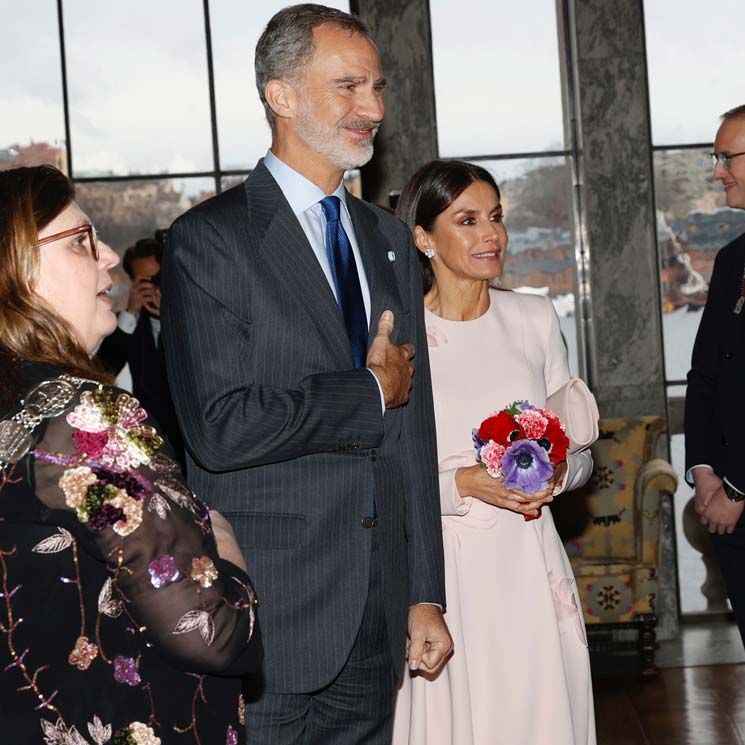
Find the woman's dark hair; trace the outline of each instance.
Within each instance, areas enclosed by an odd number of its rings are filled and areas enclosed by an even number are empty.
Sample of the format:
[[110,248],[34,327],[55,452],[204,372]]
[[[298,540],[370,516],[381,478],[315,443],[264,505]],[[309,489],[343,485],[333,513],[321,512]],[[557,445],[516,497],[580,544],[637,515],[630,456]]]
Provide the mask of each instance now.
[[[456,160],[435,160],[428,163],[418,170],[405,186],[397,203],[396,214],[409,228],[413,235],[415,226],[419,226],[427,232],[432,231],[437,217],[443,212],[474,182],[486,182],[494,188],[499,199],[500,191],[492,175],[484,168],[468,162]],[[417,251],[422,274],[423,288],[425,295],[434,285],[434,275],[430,261],[421,251]]]
[[108,377],[96,367],[70,327],[34,290],[39,274],[39,250],[37,246],[39,232],[52,222],[74,200],[74,187],[65,175],[52,166],[44,165],[35,167],[23,167],[0,172],[0,319],[0,401],[6,404],[17,393],[16,368],[21,361],[44,363],[70,374],[108,382]]

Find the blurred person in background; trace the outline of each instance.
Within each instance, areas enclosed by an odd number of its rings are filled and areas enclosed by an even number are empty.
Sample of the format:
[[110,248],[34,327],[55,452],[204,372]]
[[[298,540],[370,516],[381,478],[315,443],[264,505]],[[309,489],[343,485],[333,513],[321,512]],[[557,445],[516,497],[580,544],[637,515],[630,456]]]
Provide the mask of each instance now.
[[174,408],[166,375],[161,333],[160,309],[161,303],[160,276],[163,251],[166,231],[156,231],[156,238],[141,239],[125,251],[122,261],[122,265],[131,282],[126,309],[118,314],[116,327],[112,334],[105,338],[97,352],[98,357],[113,375],[118,376],[128,367],[131,378],[131,390],[141,403],[157,420],[170,441],[179,462],[183,463],[183,442]]
[[93,225],[75,202],[72,183],[54,167],[17,168],[0,173],[0,525],[0,741],[15,745],[80,743],[150,745],[245,742],[239,677],[260,667],[261,642],[254,626],[254,593],[233,533],[225,520],[190,493],[159,427],[135,398],[113,386],[91,356],[98,343],[117,326],[108,295],[112,283],[109,272],[120,260],[107,244],[98,241]]

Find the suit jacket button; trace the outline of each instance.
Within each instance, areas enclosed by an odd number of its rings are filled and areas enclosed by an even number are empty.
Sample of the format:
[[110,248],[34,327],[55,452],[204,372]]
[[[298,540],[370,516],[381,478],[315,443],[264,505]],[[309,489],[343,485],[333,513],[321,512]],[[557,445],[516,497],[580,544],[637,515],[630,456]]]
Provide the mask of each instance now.
[[373,517],[369,516],[365,516],[361,521],[362,527],[368,529],[373,527],[376,521]]
[[727,352],[724,354],[724,358],[728,360],[732,359],[733,355],[733,353],[731,352]]
[[377,453],[375,449],[371,449],[370,454],[370,459],[373,463],[374,462],[377,460]]
[[721,445],[726,448],[728,445],[728,439],[727,441],[726,437],[722,437],[721,440]]

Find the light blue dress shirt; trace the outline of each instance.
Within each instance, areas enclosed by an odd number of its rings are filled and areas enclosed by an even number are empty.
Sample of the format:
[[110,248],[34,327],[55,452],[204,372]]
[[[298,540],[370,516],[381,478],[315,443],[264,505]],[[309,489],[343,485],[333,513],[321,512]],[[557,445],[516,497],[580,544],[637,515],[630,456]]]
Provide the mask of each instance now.
[[[355,259],[368,325],[370,325],[371,303],[369,286],[351,218],[346,201],[346,191],[342,180],[334,192],[330,195],[325,194],[321,188],[293,169],[268,150],[264,160],[264,164],[279,186],[301,226],[322,269],[332,291],[338,303],[338,299],[325,244],[326,219],[320,203],[326,196],[337,196],[341,203],[340,217],[342,225],[349,239]],[[385,401],[382,388],[375,374],[370,371],[379,388],[382,406],[385,412]]]
[[297,218],[307,238],[333,292],[336,298],[336,290],[325,244],[326,219],[320,201],[327,196],[337,196],[341,203],[340,219],[343,227],[350,241],[356,264],[367,319],[369,328],[371,308],[369,285],[364,270],[364,266],[346,201],[346,191],[342,180],[334,192],[330,195],[325,194],[322,189],[279,159],[269,150],[264,159],[264,164],[276,181]]

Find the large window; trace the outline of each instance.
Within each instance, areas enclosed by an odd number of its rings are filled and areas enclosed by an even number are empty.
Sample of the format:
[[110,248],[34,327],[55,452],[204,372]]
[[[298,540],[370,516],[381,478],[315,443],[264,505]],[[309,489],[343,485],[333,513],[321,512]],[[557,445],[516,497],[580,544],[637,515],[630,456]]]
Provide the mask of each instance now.
[[[253,65],[255,43],[270,17],[288,2],[269,0],[261,4],[233,0],[133,0],[119,5],[93,0],[0,0],[0,43],[5,73],[0,98],[0,168],[51,163],[68,173],[77,184],[78,201],[96,223],[101,236],[120,254],[138,238],[151,237],[156,229],[167,228],[176,217],[201,200],[241,181],[270,145],[270,133],[255,87]],[[325,0],[326,4],[349,11],[348,0]],[[122,271],[117,296],[123,301],[127,290]]]
[[460,158],[480,163],[492,172],[500,187],[510,241],[503,282],[506,287],[545,294],[553,300],[569,350],[570,366],[576,375],[579,365],[579,346],[577,338],[577,287],[573,222],[571,152],[565,142],[562,96],[562,68],[555,0],[530,0],[517,4],[503,0],[491,3],[430,0],[439,156]]
[[3,84],[0,92],[0,169],[18,165],[36,165],[50,163],[67,172],[67,159],[57,11],[55,0],[38,0],[22,4],[14,0],[0,0],[0,48],[2,56]]
[[[682,612],[706,611],[708,603],[700,591],[706,572],[699,553],[694,551],[684,536],[682,512],[693,491],[684,482],[684,445],[682,432],[676,428],[685,392],[685,377],[690,365],[692,348],[717,250],[745,231],[745,212],[727,209],[721,184],[713,180],[709,154],[722,112],[745,102],[745,89],[738,71],[745,68],[745,47],[741,44],[723,42],[719,35],[701,34],[701,5],[692,1],[668,0],[645,0],[645,18],[654,167],[666,375],[672,423],[671,440],[672,461],[679,475],[676,510]],[[707,28],[745,29],[745,5],[739,0],[721,0],[706,7]]]

